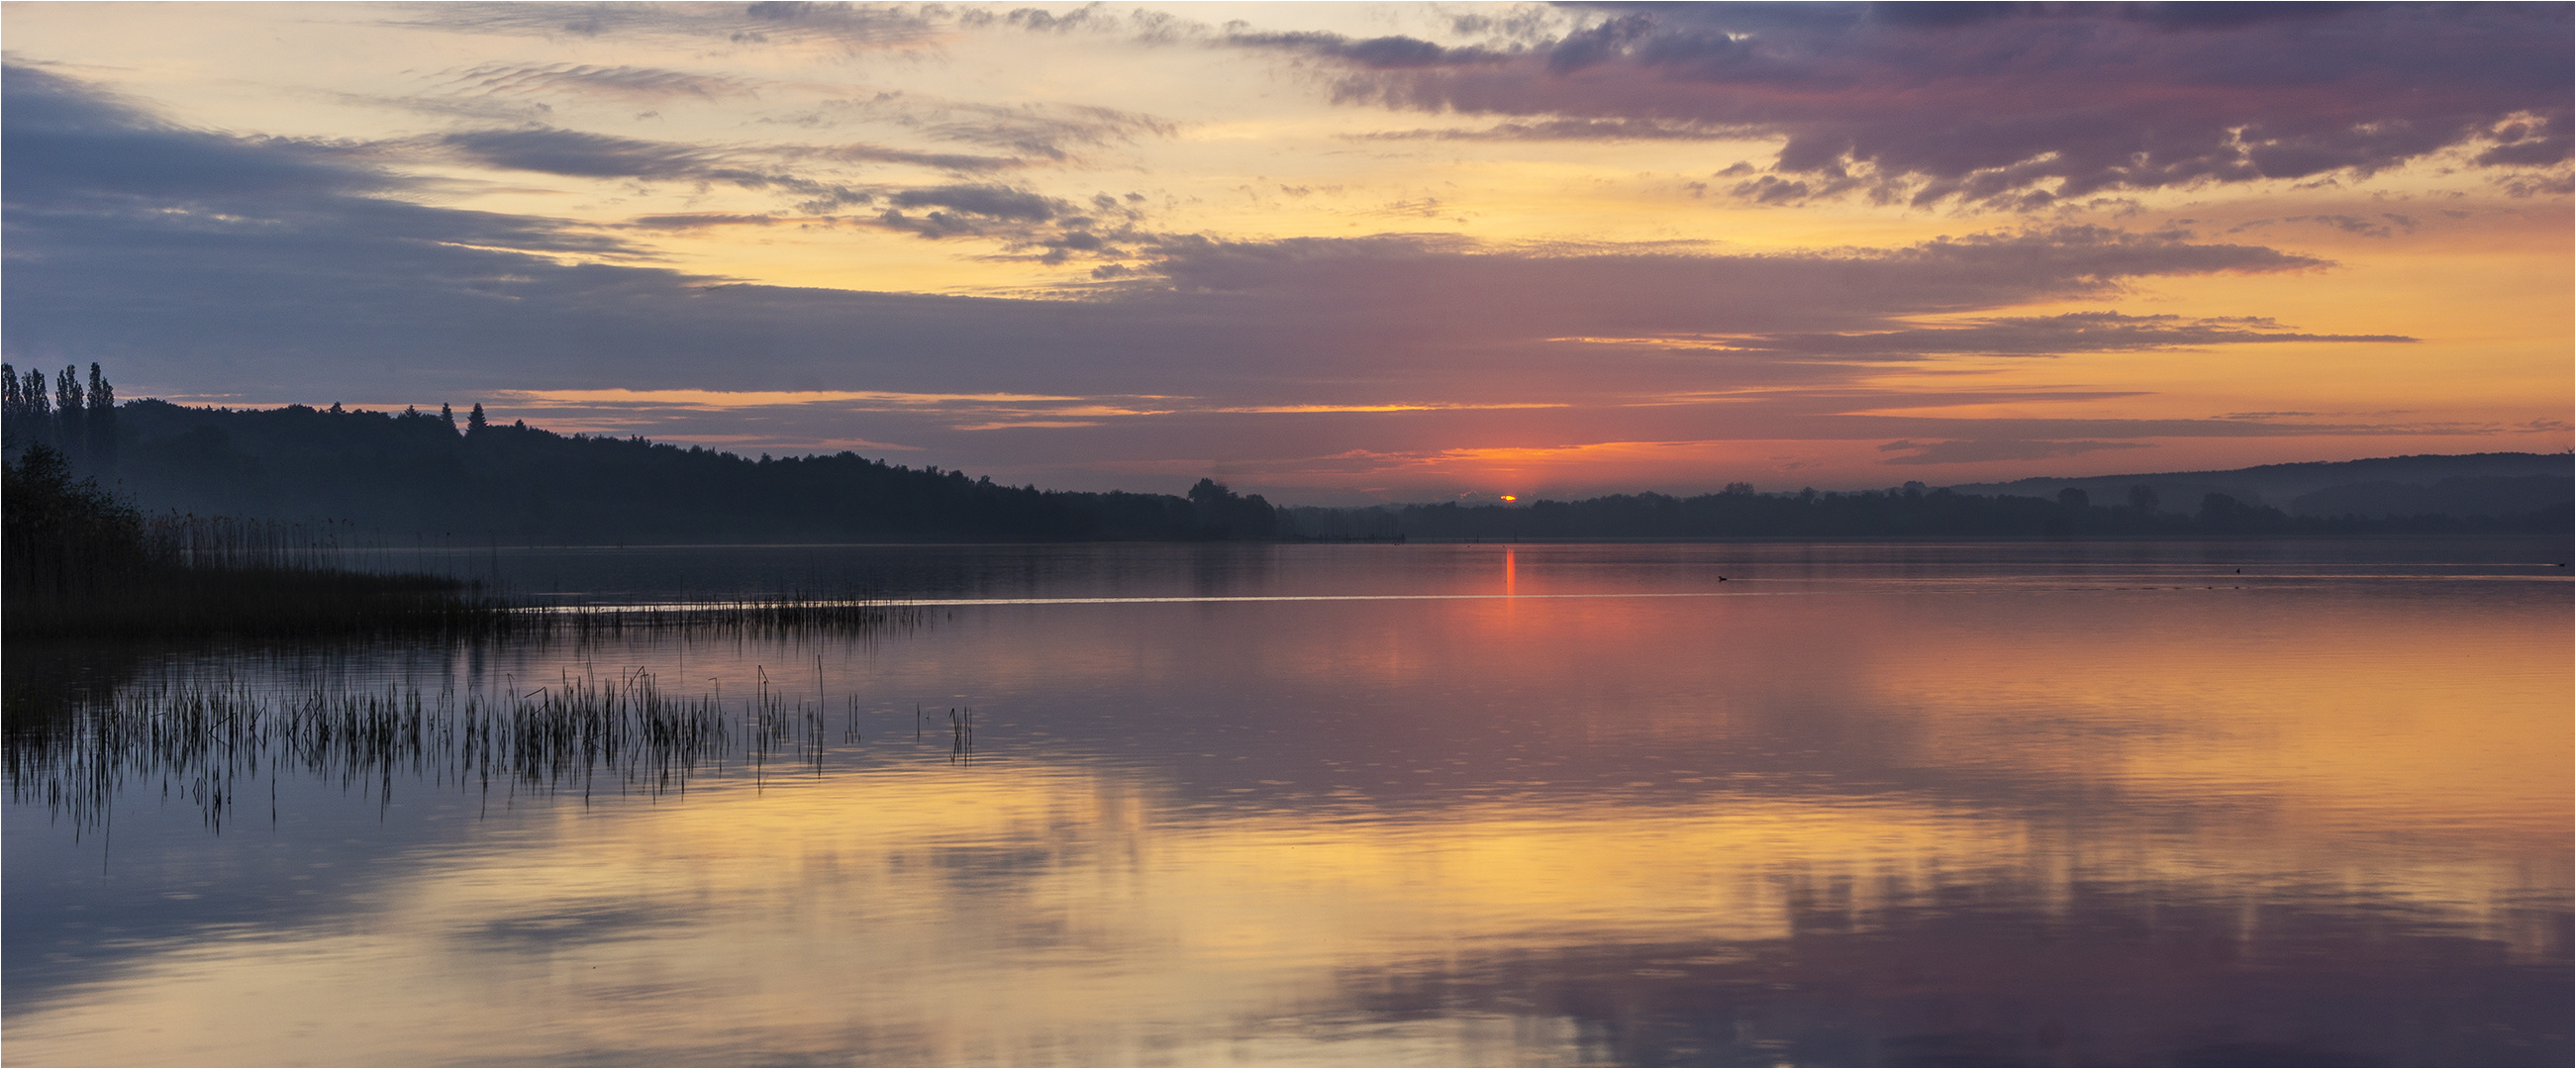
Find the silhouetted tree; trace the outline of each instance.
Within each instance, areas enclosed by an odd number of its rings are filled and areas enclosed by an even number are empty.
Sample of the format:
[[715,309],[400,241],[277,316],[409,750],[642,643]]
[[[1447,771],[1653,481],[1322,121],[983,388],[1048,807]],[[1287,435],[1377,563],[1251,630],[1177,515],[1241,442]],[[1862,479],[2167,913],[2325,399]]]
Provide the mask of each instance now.
[[55,424],[52,444],[55,449],[75,462],[86,443],[86,396],[76,367],[68,365],[58,374],[55,385]]
[[2143,514],[2153,515],[2158,509],[2158,496],[2151,486],[2141,484],[2132,486],[2129,490],[2127,496],[2129,507]]
[[2258,534],[2280,530],[2291,524],[2287,514],[2276,508],[2245,503],[2225,493],[2211,493],[2204,496],[2198,515],[2194,517],[2196,525],[2206,532],[2222,534]]
[[40,370],[28,370],[22,379],[13,379],[12,384],[16,405],[6,413],[10,448],[19,448],[50,441],[52,437],[52,420],[44,373]]
[[471,409],[468,420],[468,434],[483,432],[489,425],[482,405],[478,401]]
[[1211,478],[1202,478],[1186,495],[1192,506],[1195,537],[1206,539],[1256,539],[1272,537],[1276,530],[1275,510],[1259,495],[1242,497]]
[[53,428],[45,375],[40,369],[31,369],[26,372],[22,390],[22,400],[27,407],[32,422],[31,441],[50,441]]
[[0,572],[12,597],[38,593],[56,596],[76,596],[103,576],[130,568],[142,558],[142,527],[139,515],[88,479],[74,480],[63,454],[41,443],[27,445],[17,462],[0,469],[0,559]]
[[117,464],[116,413],[113,388],[104,376],[100,365],[94,361],[89,367],[86,411],[85,416],[88,455],[91,469],[112,474]]
[[21,384],[14,366],[0,361],[0,449],[15,449],[23,442],[27,427],[27,414]]
[[457,428],[456,420],[451,406],[442,402],[440,418],[450,432],[455,432]]
[[2089,507],[2089,494],[2084,490],[2080,488],[2069,487],[2061,490],[2058,496],[2059,503],[2068,509],[2079,510]]

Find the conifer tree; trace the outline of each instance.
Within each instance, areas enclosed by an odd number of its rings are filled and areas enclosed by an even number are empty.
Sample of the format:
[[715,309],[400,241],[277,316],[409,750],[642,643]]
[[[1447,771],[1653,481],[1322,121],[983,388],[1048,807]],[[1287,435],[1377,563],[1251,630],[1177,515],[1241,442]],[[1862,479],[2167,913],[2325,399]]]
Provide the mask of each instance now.
[[454,433],[457,429],[456,420],[451,406],[443,402],[441,407],[440,418],[450,432]]
[[468,433],[479,433],[487,427],[487,420],[482,405],[478,402],[473,406],[468,419]]

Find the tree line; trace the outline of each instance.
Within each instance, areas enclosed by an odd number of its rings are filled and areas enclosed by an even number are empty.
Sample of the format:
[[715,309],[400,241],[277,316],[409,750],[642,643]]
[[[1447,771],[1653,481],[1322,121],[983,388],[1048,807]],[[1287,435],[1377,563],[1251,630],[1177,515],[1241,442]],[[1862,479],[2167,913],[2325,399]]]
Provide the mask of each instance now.
[[2429,533],[2564,533],[2573,522],[2567,504],[2509,516],[2304,517],[2218,493],[2168,506],[2146,485],[2099,505],[2077,488],[2050,498],[1963,494],[1914,482],[1881,491],[1762,493],[1741,482],[1706,495],[1626,494],[1519,505],[1417,504],[1350,509],[1283,508],[1204,478],[1184,494],[1053,492],[931,466],[912,468],[852,454],[757,458],[630,437],[561,433],[489,420],[478,402],[460,419],[451,408],[394,412],[297,405],[261,410],[179,406],[154,399],[121,403],[97,364],[49,376],[0,364],[8,395],[1,432],[12,456],[41,445],[60,457],[68,473],[97,476],[145,512],[346,523],[394,538],[532,544],[637,544],[940,541],[1198,540],[1392,538],[1459,539],[2312,536]]
[[2509,516],[2425,515],[2387,518],[2300,516],[2217,492],[2170,511],[2149,486],[2135,486],[2120,501],[2096,505],[2085,490],[2069,489],[2053,498],[1962,494],[1912,481],[1900,487],[1852,492],[1757,493],[1749,484],[1735,483],[1717,493],[1686,497],[1654,493],[1611,495],[1575,501],[1538,500],[1523,506],[1449,503],[1378,506],[1358,509],[1293,508],[1287,511],[1291,531],[1310,538],[1560,539],[1673,538],[2151,537],[2330,536],[2385,534],[2565,534],[2576,519],[2567,502]]
[[54,378],[49,391],[47,376],[41,369],[26,370],[23,380],[14,365],[0,362],[0,438],[14,457],[16,449],[37,444],[47,446],[71,463],[101,472],[114,471],[117,459],[117,405],[114,392],[98,363],[92,362],[84,384],[76,365],[65,366]]
[[261,410],[190,407],[143,399],[117,407],[113,468],[75,461],[75,468],[103,476],[143,510],[283,519],[334,519],[393,536],[531,544],[637,544],[933,541],[1219,540],[1271,538],[1279,533],[1276,510],[1259,495],[1242,495],[1206,478],[1184,494],[1051,492],[933,467],[910,468],[845,452],[818,456],[755,457],[630,437],[572,434],[489,420],[478,403],[460,420],[452,408],[391,412],[297,405]]

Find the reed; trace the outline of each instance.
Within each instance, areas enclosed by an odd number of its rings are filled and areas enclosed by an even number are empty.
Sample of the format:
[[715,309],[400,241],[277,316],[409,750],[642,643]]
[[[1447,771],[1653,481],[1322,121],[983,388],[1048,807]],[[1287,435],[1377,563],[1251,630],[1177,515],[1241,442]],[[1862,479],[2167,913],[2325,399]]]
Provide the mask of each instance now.
[[281,773],[300,773],[391,803],[396,781],[415,779],[484,795],[565,794],[685,792],[693,778],[738,759],[757,772],[790,755],[820,768],[825,740],[821,705],[789,707],[774,690],[757,697],[735,718],[714,697],[672,695],[653,675],[640,670],[611,677],[572,676],[494,701],[418,691],[258,693],[240,687],[146,687],[40,710],[13,708],[6,722],[6,770],[12,803],[40,804],[79,833],[105,829],[111,801],[136,786],[158,780],[163,799],[196,805],[211,828],[235,816],[247,785],[267,780],[272,798]]
[[473,584],[438,576],[262,568],[150,567],[119,575],[98,577],[54,591],[10,590],[4,630],[11,640],[72,637],[141,638],[161,636],[323,637],[396,633],[503,632],[530,622]]
[[2,629],[10,639],[187,635],[318,635],[494,629],[514,623],[500,600],[457,578],[354,568],[371,562],[346,525],[282,523],[184,515],[145,518],[88,480],[73,481],[59,455],[32,445],[5,472],[5,516],[0,532],[0,595],[6,595]]
[[521,624],[535,623],[584,635],[613,636],[631,629],[747,637],[777,637],[804,633],[863,634],[917,626],[928,618],[918,608],[890,606],[867,599],[834,599],[802,594],[787,594],[770,597],[715,600],[649,609],[569,607],[511,609]]

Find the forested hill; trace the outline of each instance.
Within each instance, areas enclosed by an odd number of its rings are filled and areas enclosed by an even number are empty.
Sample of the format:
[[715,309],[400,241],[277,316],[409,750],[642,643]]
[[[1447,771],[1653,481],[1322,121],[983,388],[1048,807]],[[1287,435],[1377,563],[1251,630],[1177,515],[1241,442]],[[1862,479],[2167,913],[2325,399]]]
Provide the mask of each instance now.
[[1960,494],[2053,498],[2069,489],[2083,490],[2096,500],[2123,500],[2142,486],[2165,502],[2189,503],[2219,492],[2246,504],[2275,506],[2294,516],[2337,517],[2351,515],[2375,518],[2431,514],[2500,516],[2528,512],[2570,499],[2576,468],[2569,454],[2485,453],[2461,455],[2416,455],[2343,461],[2275,464],[2237,469],[2061,478],[2032,478],[2003,483],[1952,486]]
[[[1687,538],[2324,536],[2417,533],[2566,535],[2571,523],[2569,457],[2422,458],[2325,467],[2329,476],[2377,480],[2300,490],[2299,509],[2283,510],[2257,495],[2281,488],[2225,473],[2121,477],[2040,496],[1965,493],[1913,483],[1886,491],[1757,493],[1749,485],[1689,498],[1650,493],[1508,506],[1454,504],[1282,509],[1204,479],[1186,495],[1063,492],[1006,486],[958,472],[896,466],[850,454],[753,459],[700,448],[456,420],[446,413],[192,408],[151,400],[119,404],[96,370],[85,390],[68,369],[54,380],[49,406],[39,375],[11,390],[5,430],[11,446],[44,443],[140,509],[280,520],[338,520],[384,536],[562,545],[923,541],[1216,540],[1286,537],[1556,539]],[[2395,475],[2438,480],[2424,486],[2390,481]]]
[[1540,500],[1517,506],[1447,503],[1335,509],[1303,507],[1282,509],[1287,528],[1307,537],[1527,540],[1762,538],[1801,539],[1869,538],[2252,537],[2318,537],[2425,534],[2566,536],[2576,518],[2561,478],[2553,500],[2548,486],[2529,487],[2514,510],[2412,513],[2404,515],[2297,515],[2216,492],[2169,505],[2151,491],[2103,503],[2072,487],[2053,498],[1975,495],[1913,483],[1883,491],[1759,493],[1741,483],[1721,493],[1682,497],[1653,493],[1612,495],[1575,501]]
[[[330,519],[389,534],[548,544],[723,543],[1265,538],[1275,534],[1275,510],[1259,496],[1244,497],[1204,479],[1187,497],[1160,494],[1059,492],[1001,485],[959,472],[897,466],[852,455],[749,459],[717,451],[624,438],[565,435],[519,425],[460,426],[445,414],[320,410],[300,405],[268,410],[197,409],[147,399],[115,406],[112,437],[83,432],[62,443],[76,466],[145,509],[281,519]],[[16,420],[12,438],[44,440],[43,420]]]

